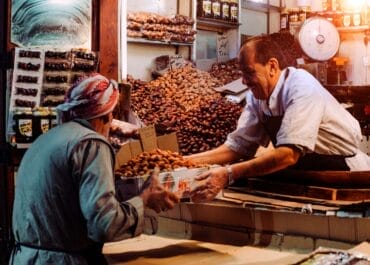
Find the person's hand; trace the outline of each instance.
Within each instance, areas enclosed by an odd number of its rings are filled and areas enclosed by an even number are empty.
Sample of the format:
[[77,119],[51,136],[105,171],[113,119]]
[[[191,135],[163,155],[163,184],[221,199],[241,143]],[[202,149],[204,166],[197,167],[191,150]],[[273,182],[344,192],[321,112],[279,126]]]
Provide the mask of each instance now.
[[220,167],[208,171],[201,174],[194,179],[201,181],[206,180],[198,186],[191,191],[190,196],[193,202],[209,201],[215,198],[215,197],[220,191],[222,189],[227,185],[228,181],[228,176],[227,171],[225,167]]
[[175,204],[179,202],[179,198],[172,192],[165,189],[158,179],[158,171],[155,171],[151,177],[151,182],[148,188],[143,191],[140,196],[143,200],[144,206],[148,208],[152,209],[158,213],[162,211],[167,211],[165,210],[172,209],[175,205]]

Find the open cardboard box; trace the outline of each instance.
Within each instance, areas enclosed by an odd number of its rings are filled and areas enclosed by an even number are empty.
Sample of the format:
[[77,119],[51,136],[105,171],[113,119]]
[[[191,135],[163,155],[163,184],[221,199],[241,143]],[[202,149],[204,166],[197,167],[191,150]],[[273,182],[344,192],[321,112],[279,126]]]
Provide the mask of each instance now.
[[115,169],[118,169],[122,164],[126,163],[131,159],[135,157],[144,151],[149,152],[154,150],[157,148],[164,150],[169,150],[175,152],[179,152],[179,150],[176,133],[172,133],[160,136],[157,136],[155,130],[154,126],[147,126],[139,129],[140,140],[133,140],[128,142],[121,147],[116,154],[116,160]]
[[163,172],[159,174],[159,179],[160,181],[166,189],[171,191],[175,193],[179,198],[189,198],[190,192],[194,188],[204,182],[206,180],[200,181],[195,180],[194,177],[209,169],[206,166],[201,168],[190,168],[192,169],[184,168],[180,168],[173,171],[167,172]]
[[[147,126],[149,127],[140,128],[139,131],[140,140],[135,140],[128,142],[121,147],[116,154],[116,163],[115,168],[118,169],[122,165],[138,155],[144,151],[149,152],[158,148],[164,150],[169,150],[175,152],[179,152],[179,150],[176,133],[172,133],[157,137],[154,126]],[[207,170],[207,166],[200,168],[179,168],[172,171],[164,172],[160,172],[159,179],[164,186],[164,187],[178,195],[181,198],[188,198],[190,190],[203,182],[201,181],[195,181],[194,177]],[[116,183],[116,187],[119,187],[118,195],[123,197],[120,199],[127,199],[140,193],[141,191],[146,185],[144,184],[148,178],[147,174],[146,176],[137,176],[133,178],[127,178],[123,177]]]

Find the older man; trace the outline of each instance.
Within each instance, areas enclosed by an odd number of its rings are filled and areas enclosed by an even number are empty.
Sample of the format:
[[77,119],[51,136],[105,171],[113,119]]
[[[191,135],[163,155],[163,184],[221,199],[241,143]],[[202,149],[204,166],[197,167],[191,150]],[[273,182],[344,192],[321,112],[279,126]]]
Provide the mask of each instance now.
[[[368,156],[359,150],[359,144],[362,138],[359,122],[347,111],[336,100],[314,77],[304,70],[289,67],[284,53],[277,42],[269,35],[252,38],[243,45],[240,51],[239,58],[240,67],[243,73],[243,83],[249,87],[247,94],[247,104],[238,122],[237,129],[228,135],[226,142],[219,147],[213,150],[189,156],[194,162],[224,164],[242,161],[223,167],[217,168],[202,174],[199,179],[209,178],[205,184],[194,190],[192,194],[193,201],[211,200],[223,188],[237,179],[265,175],[289,167],[305,170],[370,170],[370,160]],[[260,156],[253,158],[259,146],[266,146],[271,141],[274,145],[274,149],[266,152]]]
[[79,81],[68,91],[65,102],[57,107],[62,124],[41,135],[28,149],[21,162],[17,176],[13,214],[13,232],[16,244],[11,257],[10,264],[107,264],[101,252],[103,242],[120,240],[141,233],[143,228],[143,207],[152,208],[158,212],[164,209],[172,208],[179,200],[174,194],[164,190],[155,177],[149,187],[141,195],[124,202],[117,201],[115,196],[114,177],[114,153],[106,139],[112,119],[112,113],[119,96],[116,83],[98,74],[94,74]]

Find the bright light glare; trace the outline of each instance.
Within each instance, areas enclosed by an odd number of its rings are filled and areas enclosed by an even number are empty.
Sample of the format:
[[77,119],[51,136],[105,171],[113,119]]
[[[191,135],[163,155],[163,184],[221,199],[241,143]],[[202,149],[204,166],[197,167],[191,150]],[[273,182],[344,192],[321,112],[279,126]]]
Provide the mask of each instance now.
[[48,5],[49,4],[62,5],[68,5],[72,4],[75,0],[47,0]]
[[345,10],[353,10],[360,11],[364,7],[365,1],[366,0],[343,0],[342,3],[342,9]]

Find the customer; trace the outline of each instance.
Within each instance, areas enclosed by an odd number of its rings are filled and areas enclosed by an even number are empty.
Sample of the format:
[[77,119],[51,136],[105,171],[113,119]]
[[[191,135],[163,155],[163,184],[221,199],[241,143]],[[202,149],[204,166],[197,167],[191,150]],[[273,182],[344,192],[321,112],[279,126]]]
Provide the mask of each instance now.
[[106,264],[101,248],[104,242],[120,240],[137,235],[143,231],[143,207],[147,207],[159,212],[165,209],[172,208],[178,199],[174,194],[165,190],[154,176],[150,186],[138,196],[124,202],[118,202],[115,196],[114,177],[114,153],[106,139],[112,119],[112,112],[119,96],[117,84],[97,73],[78,81],[67,93],[65,103],[57,107],[62,123],[41,136],[32,144],[23,157],[17,175],[13,216],[13,230],[16,246],[13,250],[10,263],[18,265],[27,264]]
[[[247,104],[239,119],[237,129],[228,135],[226,142],[216,149],[188,156],[193,162],[224,164],[237,162],[229,166],[216,168],[202,174],[199,179],[208,179],[205,184],[200,186],[192,192],[193,201],[212,200],[220,190],[238,179],[265,175],[289,167],[306,170],[370,170],[370,160],[368,156],[359,150],[359,144],[362,137],[358,121],[345,110],[337,101],[314,77],[304,70],[291,67],[287,67],[286,59],[279,45],[271,36],[265,35],[249,39],[241,48],[239,55],[239,62],[243,75],[243,83],[247,85],[249,89],[247,93]],[[253,158],[259,146],[267,146],[271,139],[275,149],[266,151],[263,155]]]

